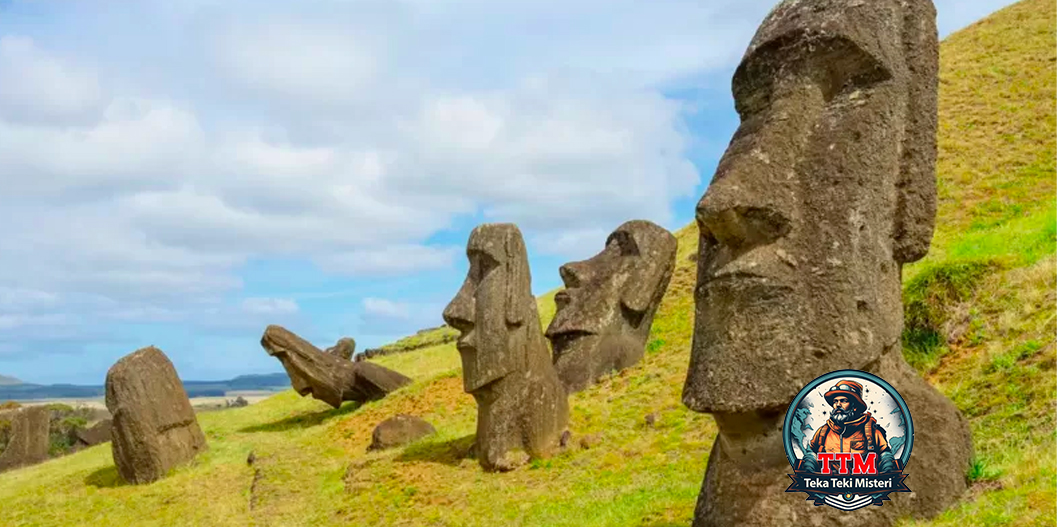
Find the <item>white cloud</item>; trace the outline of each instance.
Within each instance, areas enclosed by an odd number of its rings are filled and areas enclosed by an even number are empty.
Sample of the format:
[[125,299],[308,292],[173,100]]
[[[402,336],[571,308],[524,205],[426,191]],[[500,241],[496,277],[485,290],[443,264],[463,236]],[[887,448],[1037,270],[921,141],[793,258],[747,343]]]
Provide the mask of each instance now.
[[443,322],[441,316],[443,306],[428,303],[399,301],[381,298],[367,297],[362,302],[363,309],[360,316],[359,333],[366,335],[405,335],[427,327],[437,326]]
[[[133,98],[117,98],[108,105],[99,122],[87,127],[44,126],[0,120],[0,180],[8,197],[47,194],[95,193],[104,192],[108,197],[145,188],[171,186],[188,174],[201,154],[203,136],[195,115],[168,102]],[[82,201],[86,196],[80,195],[75,198]]]
[[302,23],[296,19],[276,18],[263,20],[251,25],[237,23],[222,29],[215,42],[217,66],[228,76],[250,90],[262,90],[273,95],[296,100],[311,100],[318,103],[340,104],[354,97],[375,79],[377,65],[384,57],[379,56],[380,48],[370,48],[347,29],[323,23]]
[[392,319],[406,320],[409,316],[409,312],[407,304],[384,299],[368,297],[363,300],[364,315],[382,317]]
[[0,117],[6,120],[31,123],[68,124],[90,121],[97,117],[105,104],[105,97],[96,73],[90,68],[75,65],[54,56],[39,48],[31,37],[13,35],[0,36],[0,96]]
[[585,229],[587,230],[569,231],[563,232],[557,236],[549,237],[543,236],[532,239],[533,246],[537,247],[539,253],[547,255],[562,255],[576,260],[585,259],[603,250],[605,246],[605,241],[612,230],[598,229]]
[[278,314],[282,315],[296,313],[299,309],[298,303],[290,299],[278,298],[247,298],[242,301],[242,309],[251,314],[258,314],[269,315]]
[[37,308],[54,305],[59,299],[58,295],[50,292],[19,287],[0,287],[0,312],[5,311]]
[[349,275],[373,275],[378,276],[407,274],[420,271],[439,269],[450,267],[461,252],[459,247],[441,247],[421,245],[393,245],[386,247],[329,254],[316,258],[317,265],[326,272]]

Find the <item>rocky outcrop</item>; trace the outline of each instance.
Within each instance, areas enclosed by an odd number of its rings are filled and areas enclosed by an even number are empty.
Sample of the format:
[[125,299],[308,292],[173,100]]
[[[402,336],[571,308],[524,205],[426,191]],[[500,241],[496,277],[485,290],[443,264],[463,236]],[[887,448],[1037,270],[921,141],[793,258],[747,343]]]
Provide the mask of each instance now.
[[381,450],[401,446],[435,433],[435,428],[428,422],[418,417],[404,414],[399,414],[378,424],[372,432],[372,441],[367,450]]
[[92,446],[110,441],[112,436],[112,419],[106,419],[96,423],[90,427],[86,428],[78,429],[74,432],[77,446],[82,447]]

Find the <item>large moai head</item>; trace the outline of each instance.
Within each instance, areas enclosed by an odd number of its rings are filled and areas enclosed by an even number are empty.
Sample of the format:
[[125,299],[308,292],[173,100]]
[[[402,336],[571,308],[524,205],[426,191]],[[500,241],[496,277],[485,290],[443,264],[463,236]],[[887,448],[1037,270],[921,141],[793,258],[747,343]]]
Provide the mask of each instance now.
[[717,413],[784,408],[800,387],[821,373],[845,368],[862,369],[899,344],[902,322],[900,265],[922,258],[929,248],[935,215],[936,101],[938,59],[934,8],[929,0],[850,2],[846,0],[791,0],[780,3],[762,23],[733,77],[733,94],[741,122],[696,210],[700,236],[693,352],[682,400],[692,410]]
[[610,234],[603,250],[588,260],[568,263],[559,269],[565,288],[555,296],[557,311],[546,332],[554,351],[554,361],[559,377],[569,392],[581,390],[608,371],[629,367],[641,359],[655,313],[670,281],[675,262],[677,243],[675,237],[665,229],[648,221],[634,220],[623,224]]
[[475,228],[470,235],[467,252],[470,267],[463,285],[443,313],[444,322],[461,332],[456,344],[462,360],[465,392],[471,393],[512,373],[527,370],[530,360],[529,353],[547,353],[542,340],[537,309],[532,291],[527,252],[519,229],[514,224],[484,224]]

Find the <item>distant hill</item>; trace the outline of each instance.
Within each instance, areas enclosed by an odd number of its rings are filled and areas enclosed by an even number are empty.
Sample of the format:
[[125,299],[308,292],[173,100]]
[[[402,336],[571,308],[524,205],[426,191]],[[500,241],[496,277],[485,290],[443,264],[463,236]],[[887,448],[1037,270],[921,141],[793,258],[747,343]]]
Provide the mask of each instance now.
[[6,386],[23,384],[22,381],[14,377],[0,375],[0,386]]
[[[233,379],[216,381],[182,381],[189,397],[223,396],[226,392],[237,391],[280,391],[290,387],[289,378],[284,372],[274,374],[252,375],[239,376]],[[104,386],[60,384],[49,385],[29,384],[10,377],[0,377],[0,380],[13,380],[14,383],[0,382],[0,400],[25,400],[71,398],[86,398],[103,397],[105,393]]]

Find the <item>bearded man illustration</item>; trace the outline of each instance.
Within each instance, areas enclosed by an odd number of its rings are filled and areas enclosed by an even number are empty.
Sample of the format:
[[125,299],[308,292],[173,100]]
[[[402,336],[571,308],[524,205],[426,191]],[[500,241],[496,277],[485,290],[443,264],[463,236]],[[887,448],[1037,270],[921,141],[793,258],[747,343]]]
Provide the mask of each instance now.
[[[841,380],[831,387],[824,395],[825,400],[831,405],[832,411],[828,420],[816,430],[808,445],[811,451],[805,455],[802,461],[802,468],[816,473],[820,469],[817,454],[824,453],[844,453],[861,454],[865,457],[872,453],[877,454],[877,472],[886,472],[900,470],[899,463],[895,458],[887,439],[886,432],[868,411],[862,396],[863,392],[862,384],[849,380]],[[833,467],[838,467],[839,463],[833,461]]]

